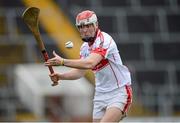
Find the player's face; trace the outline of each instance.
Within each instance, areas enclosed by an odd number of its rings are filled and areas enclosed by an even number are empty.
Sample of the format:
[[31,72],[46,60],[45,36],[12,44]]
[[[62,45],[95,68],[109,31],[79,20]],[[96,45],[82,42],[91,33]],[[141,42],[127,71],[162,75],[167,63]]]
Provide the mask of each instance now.
[[89,37],[94,37],[95,35],[96,29],[93,24],[87,24],[89,25],[84,25],[78,26],[79,31],[82,38]]

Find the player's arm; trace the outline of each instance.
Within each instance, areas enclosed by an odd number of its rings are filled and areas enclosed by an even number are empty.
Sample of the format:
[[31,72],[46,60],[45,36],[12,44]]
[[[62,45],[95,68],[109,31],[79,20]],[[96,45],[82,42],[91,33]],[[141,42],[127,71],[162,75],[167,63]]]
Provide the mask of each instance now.
[[52,81],[54,82],[58,82],[60,80],[75,80],[81,78],[83,75],[84,77],[84,75],[86,71],[86,70],[77,69],[73,69],[69,71],[64,73],[54,73],[49,75]]
[[73,80],[81,78],[83,75],[84,77],[84,75],[86,71],[86,70],[77,69],[73,69],[69,71],[64,73],[60,74],[59,75],[60,80]]
[[78,59],[74,60],[70,59],[64,59],[64,66],[73,67],[71,68],[86,69],[91,69],[95,67],[102,59],[103,57],[100,55],[96,53],[91,53],[89,56],[84,59]]
[[45,63],[46,66],[55,66],[62,65],[73,68],[82,69],[91,69],[95,67],[103,58],[103,56],[97,53],[92,53],[87,57],[83,59],[64,59],[56,54],[54,51],[53,54],[55,57],[51,59],[50,59],[46,62]]

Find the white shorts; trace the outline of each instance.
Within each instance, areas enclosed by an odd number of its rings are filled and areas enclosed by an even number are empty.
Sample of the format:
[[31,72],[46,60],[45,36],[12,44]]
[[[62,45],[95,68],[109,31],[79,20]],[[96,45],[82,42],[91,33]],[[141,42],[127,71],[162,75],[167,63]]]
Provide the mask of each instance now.
[[125,86],[118,88],[110,92],[95,92],[94,100],[93,101],[94,105],[93,110],[93,119],[100,119],[104,116],[106,109],[110,108],[111,107],[116,107],[120,109],[123,113],[123,114],[127,114],[126,113],[129,107],[132,102],[132,90],[131,86],[129,86],[125,85]]

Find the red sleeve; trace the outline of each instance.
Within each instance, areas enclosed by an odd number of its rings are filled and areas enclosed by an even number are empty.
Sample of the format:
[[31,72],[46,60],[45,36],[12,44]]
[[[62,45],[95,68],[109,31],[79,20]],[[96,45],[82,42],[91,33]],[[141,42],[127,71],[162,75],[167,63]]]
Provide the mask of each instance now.
[[91,53],[95,53],[99,54],[104,57],[105,57],[107,50],[108,49],[100,48],[95,48],[95,49],[91,51]]

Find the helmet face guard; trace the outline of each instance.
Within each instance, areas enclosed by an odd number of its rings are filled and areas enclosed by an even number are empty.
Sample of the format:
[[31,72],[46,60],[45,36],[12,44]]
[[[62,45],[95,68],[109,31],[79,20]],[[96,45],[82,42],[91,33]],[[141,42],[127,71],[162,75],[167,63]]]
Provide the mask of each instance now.
[[[93,11],[87,10],[85,11],[84,11],[78,14],[76,18],[76,24],[77,28],[80,26],[92,24],[93,24],[95,28],[97,23],[97,16],[96,15]],[[86,42],[93,41],[95,40],[95,36],[93,37],[87,37],[81,39]]]

